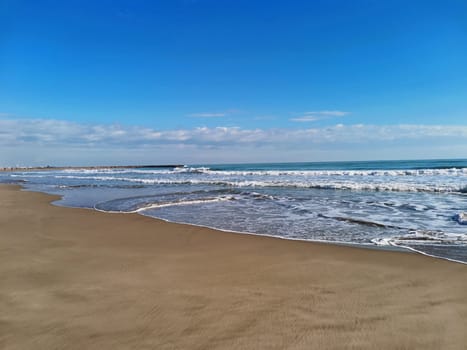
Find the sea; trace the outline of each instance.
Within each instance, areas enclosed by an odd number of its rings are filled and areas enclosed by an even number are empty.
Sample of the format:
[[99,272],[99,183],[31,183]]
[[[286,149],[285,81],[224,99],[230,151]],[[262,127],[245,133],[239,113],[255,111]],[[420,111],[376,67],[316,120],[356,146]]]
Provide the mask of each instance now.
[[185,223],[241,233],[272,236],[286,239],[347,244],[379,249],[406,249],[423,254],[467,264],[467,159],[437,160],[328,162],[235,164],[203,164],[161,168],[146,167],[134,168],[63,169],[17,171],[0,173],[0,182],[21,184],[26,190],[38,191],[62,196],[54,205],[85,208],[111,213],[134,213],[178,223]]

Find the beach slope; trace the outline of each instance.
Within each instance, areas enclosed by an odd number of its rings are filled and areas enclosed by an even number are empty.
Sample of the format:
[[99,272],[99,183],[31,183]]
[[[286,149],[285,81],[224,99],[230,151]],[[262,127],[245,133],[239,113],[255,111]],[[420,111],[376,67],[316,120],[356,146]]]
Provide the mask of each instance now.
[[467,339],[467,266],[410,253],[372,250],[228,233],[186,225],[168,223],[135,214],[107,214],[89,210],[57,207],[49,204],[55,197],[38,193],[20,191],[17,186],[0,185],[0,349],[343,349],[465,349]]

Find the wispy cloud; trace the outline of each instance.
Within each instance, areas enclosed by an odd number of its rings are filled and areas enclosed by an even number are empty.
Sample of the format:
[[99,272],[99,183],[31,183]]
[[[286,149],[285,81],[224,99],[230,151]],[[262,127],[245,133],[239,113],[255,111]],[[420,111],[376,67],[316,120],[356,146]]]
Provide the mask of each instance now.
[[296,122],[312,122],[320,120],[321,118],[309,115],[304,115],[304,116],[292,118],[289,120]]
[[350,114],[350,112],[334,110],[324,110],[322,111],[314,111],[306,112],[303,114],[310,115],[320,116],[331,117],[342,117]]
[[338,117],[343,117],[350,114],[350,112],[341,111],[335,110],[325,110],[321,111],[312,111],[301,113],[301,115],[290,119],[291,121],[298,122],[312,122],[320,120],[333,118]]
[[228,114],[224,112],[220,112],[222,113],[197,113],[189,114],[188,116],[196,118],[215,118],[224,117]]

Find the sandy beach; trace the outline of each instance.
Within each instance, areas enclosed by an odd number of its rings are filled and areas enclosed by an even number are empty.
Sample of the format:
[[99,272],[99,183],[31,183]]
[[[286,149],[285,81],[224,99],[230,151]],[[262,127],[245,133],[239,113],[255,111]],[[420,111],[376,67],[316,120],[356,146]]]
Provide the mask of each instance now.
[[466,349],[467,339],[467,266],[411,253],[383,251],[285,240],[258,236],[235,234],[186,225],[173,224],[134,214],[107,214],[89,210],[57,207],[49,204],[56,198],[45,194],[21,191],[18,186],[0,185],[0,348],[5,349],[399,349]]

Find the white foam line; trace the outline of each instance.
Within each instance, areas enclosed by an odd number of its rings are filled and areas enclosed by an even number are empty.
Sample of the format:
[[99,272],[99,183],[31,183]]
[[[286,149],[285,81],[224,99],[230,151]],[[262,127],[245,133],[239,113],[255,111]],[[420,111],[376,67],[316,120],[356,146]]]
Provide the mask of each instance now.
[[101,203],[94,205],[94,209],[101,212],[110,213],[121,213],[126,214],[139,213],[143,212],[147,210],[161,208],[166,207],[177,206],[188,205],[199,204],[210,203],[214,202],[227,201],[232,199],[232,197],[223,197],[219,198],[216,198],[200,200],[191,200],[176,202],[163,203],[159,204],[156,203],[130,211],[112,211],[110,210],[108,211],[95,207]]
[[232,199],[229,197],[223,197],[221,198],[217,198],[201,200],[191,200],[178,202],[174,202],[159,204],[155,204],[145,207],[136,209],[133,213],[138,213],[151,209],[167,207],[174,206],[188,205],[197,204],[211,203],[214,202],[226,201]]

